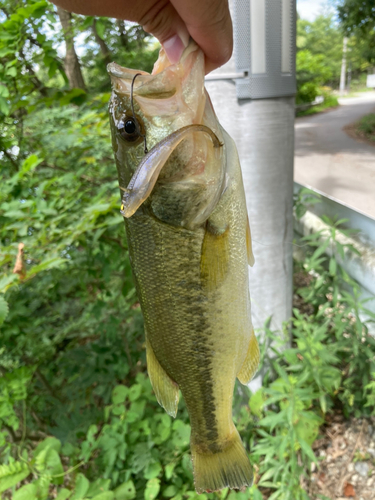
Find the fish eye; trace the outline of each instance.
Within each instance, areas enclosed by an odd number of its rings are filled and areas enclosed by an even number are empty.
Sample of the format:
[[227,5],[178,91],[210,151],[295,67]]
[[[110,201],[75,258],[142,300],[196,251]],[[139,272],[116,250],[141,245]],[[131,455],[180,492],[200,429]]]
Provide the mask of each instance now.
[[131,142],[137,140],[140,136],[140,135],[137,129],[137,126],[133,117],[126,117],[124,121],[123,120],[122,125],[123,126],[119,127],[119,132],[122,137],[126,140]]
[[124,127],[126,133],[129,134],[133,134],[136,130],[136,126],[133,120],[127,120]]

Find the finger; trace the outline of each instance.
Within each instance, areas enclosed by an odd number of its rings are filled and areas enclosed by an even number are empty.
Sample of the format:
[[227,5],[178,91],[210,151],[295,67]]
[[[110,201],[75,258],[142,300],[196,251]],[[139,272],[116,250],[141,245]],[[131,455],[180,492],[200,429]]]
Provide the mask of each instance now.
[[175,63],[179,61],[183,51],[189,43],[190,36],[184,22],[181,18],[172,4],[167,0],[160,0],[151,5],[138,21],[142,26],[144,30],[154,35],[162,44],[171,63]]
[[205,54],[206,60],[206,73],[215,69],[228,61],[231,56],[233,48],[233,29],[227,0],[170,0],[180,17],[184,22],[188,31],[191,36],[202,49]]

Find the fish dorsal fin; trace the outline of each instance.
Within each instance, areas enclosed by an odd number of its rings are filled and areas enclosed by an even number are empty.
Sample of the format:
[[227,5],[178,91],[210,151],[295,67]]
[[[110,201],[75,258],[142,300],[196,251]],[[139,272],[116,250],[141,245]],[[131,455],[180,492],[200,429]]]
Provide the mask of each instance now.
[[248,215],[247,217],[246,236],[246,237],[247,257],[249,266],[253,266],[255,262],[255,261],[252,249],[252,243],[251,234]]
[[246,357],[240,370],[237,377],[240,382],[245,385],[251,381],[255,374],[257,370],[259,363],[260,357],[260,353],[258,343],[255,335],[253,329],[252,331],[250,341]]
[[159,404],[165,409],[167,413],[173,417],[176,417],[177,413],[179,398],[179,387],[167,374],[160,364],[155,355],[152,347],[146,336],[146,345],[147,367],[149,377]]
[[229,226],[215,224],[211,218],[207,221],[205,235],[203,240],[201,258],[201,280],[203,288],[209,291],[213,291],[221,285],[227,276],[230,256],[229,239],[230,230]]

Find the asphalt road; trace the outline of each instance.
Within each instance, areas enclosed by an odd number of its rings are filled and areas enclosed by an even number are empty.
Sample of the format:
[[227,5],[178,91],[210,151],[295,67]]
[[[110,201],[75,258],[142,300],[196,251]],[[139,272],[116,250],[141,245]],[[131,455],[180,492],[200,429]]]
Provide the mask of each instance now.
[[375,92],[368,92],[359,97],[339,99],[341,106],[335,110],[297,119],[295,125],[295,169],[294,178],[297,182],[315,188],[360,211],[375,218],[375,147],[351,138],[343,131],[343,127],[357,121],[361,116],[375,111]]

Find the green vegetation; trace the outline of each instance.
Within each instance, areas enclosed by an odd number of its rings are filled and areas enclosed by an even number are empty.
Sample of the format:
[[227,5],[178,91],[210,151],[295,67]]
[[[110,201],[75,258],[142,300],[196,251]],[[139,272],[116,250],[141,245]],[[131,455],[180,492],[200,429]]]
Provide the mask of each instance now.
[[300,117],[301,116],[306,116],[322,112],[322,111],[329,110],[338,106],[339,106],[338,98],[329,92],[323,93],[324,100],[322,103],[309,107],[306,109],[297,111],[296,116]]
[[[21,280],[10,273],[16,252],[14,244],[8,247],[9,266],[3,266],[1,308],[2,314],[0,428],[1,442],[0,491],[6,499],[46,500],[50,498],[107,500],[171,498],[178,500],[196,498],[188,449],[190,432],[186,410],[182,401],[177,418],[173,421],[158,405],[146,374],[142,323],[132,284],[122,224],[116,215],[118,205],[110,209],[110,193],[93,203],[81,195],[75,211],[73,201],[56,211],[56,197],[66,203],[70,194],[53,174],[39,163],[23,173],[21,188],[18,174],[7,182],[14,193],[13,203],[2,217],[8,221],[1,233],[3,241],[19,233],[26,222],[31,231],[22,237],[26,244],[26,276]],[[262,389],[252,395],[239,384],[235,391],[234,418],[250,454],[256,473],[256,484],[245,493],[224,492],[201,495],[200,499],[260,499],[306,500],[311,462],[319,463],[312,447],[327,416],[340,409],[347,417],[374,414],[375,339],[368,334],[368,325],[361,320],[361,313],[371,314],[359,300],[357,287],[332,257],[325,256],[324,251],[328,247],[342,255],[344,248],[336,239],[341,222],[331,224],[331,236],[323,245],[318,234],[303,239],[309,249],[304,263],[295,269],[305,277],[307,285],[296,290],[309,314],[294,310],[294,317],[281,338],[266,327],[262,348],[262,361],[267,368]],[[61,260],[33,263],[33,255],[51,230],[76,243],[56,242]],[[306,204],[314,200],[304,191],[296,201],[296,215],[303,215]],[[78,169],[72,198],[85,191],[86,181]],[[57,110],[51,119],[74,128],[65,110]],[[53,191],[40,197],[36,182],[60,189],[59,196]],[[79,219],[78,226],[89,230],[80,231],[75,223],[64,228],[64,221]],[[285,349],[292,331],[292,345]],[[27,200],[20,190],[30,193]],[[56,142],[50,142],[56,153]]]
[[375,62],[375,28],[374,5],[373,0],[341,0],[337,7],[338,15],[343,29],[347,36],[353,36],[362,41],[361,54],[371,65]]
[[[297,58],[296,62],[297,76],[297,89],[296,104],[313,102],[317,96],[323,95],[327,100],[331,95],[332,90],[339,88],[343,47],[344,25],[337,23],[333,14],[319,15],[313,22],[302,19],[297,19]],[[368,57],[368,53],[371,42],[368,37],[364,37],[357,31],[349,37],[347,56],[347,67],[351,72],[351,88],[357,90],[365,88],[365,73],[372,66],[372,61]],[[324,107],[332,107],[333,100]],[[320,110],[325,109],[320,106]]]
[[[253,395],[239,385],[235,390],[234,417],[254,465],[256,484],[248,491],[195,495],[189,453],[190,428],[183,401],[174,421],[158,406],[146,373],[143,323],[132,280],[122,218],[119,214],[120,199],[111,148],[107,112],[109,81],[105,72],[106,52],[101,40],[120,63],[149,70],[156,51],[138,27],[109,19],[98,20],[74,15],[70,20],[74,35],[89,37],[88,49],[79,61],[84,87],[72,89],[65,62],[59,57],[54,40],[65,40],[54,6],[44,1],[0,2],[0,243],[0,495],[3,500],[68,500],[195,499],[306,499],[311,461],[317,462],[312,446],[327,415],[340,409],[347,417],[374,414],[374,341],[360,315],[366,305],[359,302],[357,288],[333,258],[324,256],[324,248],[330,245],[340,253],[344,249],[334,240],[339,226],[332,223],[331,241],[322,245],[317,234],[305,240],[311,250],[299,272],[304,274],[309,285],[295,291],[309,308],[308,314],[296,310],[282,340],[267,328],[262,345],[265,374],[264,387]],[[306,200],[297,199],[296,210],[300,216]],[[278,349],[291,335],[293,343],[285,350]],[[348,284],[354,288],[354,294],[346,292]],[[19,243],[24,243],[23,254],[19,252]]]
[[368,140],[374,142],[375,144],[375,113],[371,113],[367,115],[366,115],[359,120],[356,124],[356,129],[357,133]]

